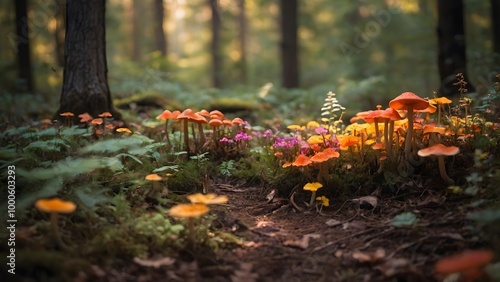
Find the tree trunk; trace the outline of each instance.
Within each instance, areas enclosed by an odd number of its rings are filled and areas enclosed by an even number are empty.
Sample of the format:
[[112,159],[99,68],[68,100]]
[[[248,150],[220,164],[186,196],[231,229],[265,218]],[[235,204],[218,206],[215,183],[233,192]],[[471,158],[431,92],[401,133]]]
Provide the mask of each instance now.
[[108,85],[107,76],[107,67],[105,33],[105,0],[72,0],[67,2],[67,20],[65,40],[65,59],[63,83],[62,91],[60,99],[60,107],[56,114],[55,119],[61,120],[60,113],[65,112],[72,112],[75,116],[75,121],[79,120],[76,116],[86,112],[95,118],[100,114],[107,111],[111,113],[115,120],[121,120],[121,115],[114,109]]
[[464,21],[463,0],[438,0],[438,25],[437,29],[438,41],[438,65],[441,81],[440,94],[444,96],[459,96],[458,86],[452,84],[457,83],[456,76],[457,73],[463,73],[465,79],[468,83],[467,88],[468,92],[475,91],[469,80],[467,74],[466,45],[464,27]]
[[211,24],[212,37],[211,44],[212,66],[212,71],[213,87],[218,88],[222,88],[222,59],[220,53],[220,20],[219,9],[217,0],[209,0],[211,11],[212,16],[211,19]]
[[56,1],[58,6],[55,16],[56,22],[56,26],[54,34],[55,42],[56,60],[59,67],[64,67],[64,37],[65,33],[66,11],[66,1]]
[[154,29],[156,44],[156,50],[160,51],[162,55],[162,56],[166,56],[167,52],[167,43],[165,33],[163,27],[164,19],[165,15],[164,10],[164,5],[163,0],[154,0],[154,6],[153,4],[155,19]]
[[282,77],[282,86],[286,88],[297,88],[299,85],[299,73],[298,50],[298,41],[297,37],[298,21],[298,0],[280,0],[280,23],[282,39],[281,40],[281,55]]
[[247,83],[247,69],[246,50],[247,32],[247,28],[246,9],[245,0],[238,0],[239,10],[239,37],[240,59],[239,63],[240,77],[240,83]]
[[496,56],[500,56],[500,4],[500,0],[490,0],[491,6],[491,23],[493,35],[493,50],[496,55]]
[[27,0],[16,0],[15,3],[16,25],[16,36],[17,56],[19,87],[19,91],[33,93],[34,91],[34,85],[32,73],[30,50],[29,34],[27,12]]
[[141,44],[142,40],[141,39],[143,35],[142,32],[142,24],[141,17],[143,17],[143,13],[141,0],[133,0],[132,9],[133,14],[132,19],[133,28],[132,33],[133,38],[132,39],[132,60],[137,61],[141,61]]

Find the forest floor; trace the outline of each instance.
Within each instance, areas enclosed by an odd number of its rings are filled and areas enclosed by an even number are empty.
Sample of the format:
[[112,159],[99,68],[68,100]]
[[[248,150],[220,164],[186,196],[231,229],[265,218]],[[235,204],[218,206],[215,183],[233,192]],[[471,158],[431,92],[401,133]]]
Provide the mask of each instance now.
[[[306,210],[303,199],[295,199],[296,206],[305,208],[299,212],[288,199],[269,196],[270,189],[266,189],[219,184],[212,187],[213,192],[229,196],[228,204],[211,209],[217,217],[213,224],[214,228],[233,235],[241,240],[233,245],[214,251],[197,251],[180,255],[156,269],[152,268],[148,271],[137,265],[126,267],[102,278],[107,281],[313,281],[437,281],[441,279],[434,274],[433,265],[440,258],[470,248],[480,248],[482,243],[469,232],[465,209],[456,208],[464,206],[470,199],[432,190],[408,191],[398,196],[378,200],[375,208],[359,200],[333,201],[319,213],[314,210]],[[418,216],[418,221],[407,227],[396,227],[392,224],[394,216],[409,211]]]

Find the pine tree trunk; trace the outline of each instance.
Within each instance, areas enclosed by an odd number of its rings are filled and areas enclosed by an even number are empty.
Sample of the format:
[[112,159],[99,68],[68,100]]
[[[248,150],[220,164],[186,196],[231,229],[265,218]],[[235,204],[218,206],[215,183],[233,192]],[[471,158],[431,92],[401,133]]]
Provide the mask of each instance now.
[[222,88],[222,59],[220,53],[220,20],[219,9],[217,0],[209,0],[212,16],[211,21],[212,27],[211,25],[212,37],[211,44],[212,66],[212,71],[213,87],[218,88]]
[[132,5],[132,14],[133,12],[132,21],[133,26],[132,35],[133,36],[132,41],[133,46],[132,47],[132,60],[137,61],[141,61],[141,50],[142,26],[141,18],[143,15],[142,5],[141,0],[132,0],[133,4]]
[[31,63],[30,46],[28,23],[27,12],[27,0],[16,0],[15,3],[16,25],[16,36],[17,56],[19,87],[19,91],[33,93],[34,91],[34,84],[33,80]]
[[[493,50],[496,55],[496,56],[500,56],[500,0],[490,0],[491,6],[491,21],[493,37]],[[500,61],[497,58],[497,62]]]
[[163,28],[164,18],[165,16],[163,0],[154,0],[153,6],[154,10],[155,20],[154,29],[156,44],[156,50],[160,51],[162,55],[162,56],[166,56],[167,52],[167,43],[165,33]]
[[466,45],[464,27],[464,13],[463,0],[438,0],[438,25],[437,29],[438,39],[438,66],[441,80],[440,93],[443,96],[459,96],[458,86],[452,84],[457,83],[456,76],[457,73],[463,73],[465,79],[468,83],[468,92],[474,91],[467,74]]
[[121,120],[121,115],[114,109],[108,85],[107,76],[107,67],[105,33],[105,0],[73,0],[67,2],[67,22],[65,40],[65,62],[63,84],[60,100],[60,107],[54,118],[61,121],[60,113],[69,111],[75,114],[75,120],[78,120],[77,115],[87,112],[92,116],[96,117],[100,114],[107,111],[111,113],[115,119]]
[[282,76],[282,86],[286,88],[297,88],[299,85],[299,73],[298,50],[298,41],[297,36],[298,22],[297,18],[298,10],[298,0],[280,0],[280,24],[282,37],[281,42],[281,54]]
[[247,83],[247,63],[246,54],[247,28],[246,9],[245,0],[238,0],[239,12],[239,37],[240,59],[239,63],[240,77],[240,83]]

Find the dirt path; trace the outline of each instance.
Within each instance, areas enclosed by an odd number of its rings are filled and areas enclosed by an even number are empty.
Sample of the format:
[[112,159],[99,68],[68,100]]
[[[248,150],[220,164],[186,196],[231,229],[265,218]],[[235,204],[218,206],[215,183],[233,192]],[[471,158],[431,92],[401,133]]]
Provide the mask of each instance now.
[[[323,216],[313,211],[298,212],[287,199],[275,198],[269,201],[261,188],[237,188],[227,185],[219,185],[215,192],[228,195],[230,204],[226,207],[215,210],[218,216],[218,227],[243,239],[243,243],[237,247],[218,251],[213,265],[200,266],[201,276],[214,281],[386,281],[391,278],[397,278],[401,281],[436,281],[432,268],[433,264],[440,257],[478,244],[466,234],[465,212],[457,213],[455,207],[463,204],[438,195],[424,193],[420,195],[410,194],[406,197],[379,200],[376,209],[362,209],[358,203],[349,201],[337,212],[343,203],[332,203],[333,206],[323,210]],[[395,227],[390,224],[395,215],[409,210],[418,216],[418,222],[411,227]]]

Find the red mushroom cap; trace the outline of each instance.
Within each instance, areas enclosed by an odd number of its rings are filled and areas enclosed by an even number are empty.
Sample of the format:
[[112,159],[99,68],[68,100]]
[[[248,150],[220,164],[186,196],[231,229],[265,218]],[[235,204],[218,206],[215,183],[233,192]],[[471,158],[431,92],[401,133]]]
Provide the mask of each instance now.
[[442,144],[439,143],[430,147],[422,149],[418,151],[418,155],[422,157],[426,157],[432,155],[438,156],[442,155],[446,156],[450,156],[458,154],[460,151],[458,147],[454,146],[446,146]]
[[413,110],[422,110],[426,109],[429,105],[429,102],[415,94],[416,93],[408,92],[404,92],[389,102],[389,106],[394,109],[399,110],[408,110],[408,105],[413,105]]

